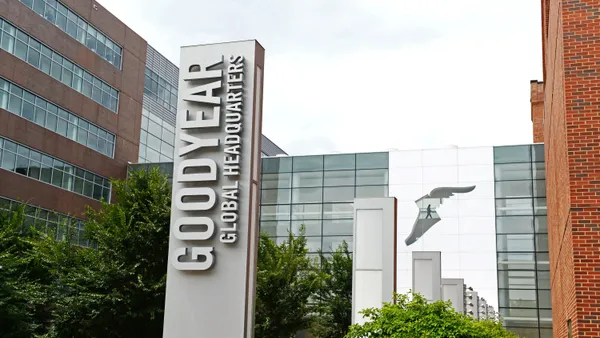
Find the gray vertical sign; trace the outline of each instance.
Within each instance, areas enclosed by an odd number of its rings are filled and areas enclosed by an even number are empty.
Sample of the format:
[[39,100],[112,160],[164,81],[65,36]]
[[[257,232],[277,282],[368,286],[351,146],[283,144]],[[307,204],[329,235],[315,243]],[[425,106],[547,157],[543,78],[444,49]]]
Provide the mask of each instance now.
[[254,304],[258,232],[259,188],[264,50],[256,40],[182,47],[181,51],[177,122],[173,182],[171,219],[164,327],[164,338],[204,337],[244,338],[253,337]]

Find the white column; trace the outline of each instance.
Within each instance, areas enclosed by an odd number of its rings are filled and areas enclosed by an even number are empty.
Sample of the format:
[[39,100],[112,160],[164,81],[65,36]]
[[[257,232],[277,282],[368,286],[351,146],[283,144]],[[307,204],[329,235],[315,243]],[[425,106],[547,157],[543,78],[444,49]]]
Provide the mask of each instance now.
[[362,324],[366,321],[359,312],[368,308],[380,308],[383,302],[393,302],[393,294],[395,293],[396,263],[396,198],[385,198],[355,199],[354,204],[353,286],[352,309],[352,323]]

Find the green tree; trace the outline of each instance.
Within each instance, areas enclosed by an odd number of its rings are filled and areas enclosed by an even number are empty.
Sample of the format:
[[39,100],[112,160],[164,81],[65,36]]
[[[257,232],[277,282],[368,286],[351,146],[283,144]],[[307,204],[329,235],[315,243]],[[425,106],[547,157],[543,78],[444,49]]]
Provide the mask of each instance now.
[[40,239],[40,233],[27,222],[24,213],[24,205],[13,210],[0,212],[0,333],[7,338],[29,338],[44,334],[50,325],[53,294],[51,286],[53,282],[49,272],[51,267],[43,260],[38,260],[36,252],[37,244]]
[[40,259],[48,259],[52,264],[57,289],[61,291],[61,297],[57,298],[53,330],[50,335],[56,337],[161,337],[163,320],[171,202],[169,181],[157,169],[132,172],[126,180],[113,182],[114,204],[103,203],[100,211],[88,210],[88,219],[85,223],[85,229],[88,239],[95,243],[95,248],[82,248],[65,241],[60,242],[46,241],[39,248]]
[[380,337],[407,338],[421,337],[436,338],[516,338],[517,336],[503,328],[500,322],[489,320],[481,320],[477,321],[463,314],[456,312],[451,306],[450,302],[439,301],[430,303],[420,294],[396,294],[396,304],[384,303],[383,308],[365,310],[362,314],[366,317],[367,323],[360,325],[352,325],[347,338],[369,337],[374,338]]
[[256,304],[255,317],[255,337],[282,338],[295,337],[297,331],[310,328],[312,307],[309,298],[315,294],[319,286],[320,276],[313,263],[307,255],[306,240],[303,235],[295,237],[291,233],[285,242],[278,245],[265,234],[261,234],[258,253]]
[[351,324],[352,296],[352,257],[348,249],[348,244],[344,241],[329,258],[320,253],[321,263],[322,283],[316,297],[318,309],[311,331],[315,337],[324,338],[340,338],[346,335]]

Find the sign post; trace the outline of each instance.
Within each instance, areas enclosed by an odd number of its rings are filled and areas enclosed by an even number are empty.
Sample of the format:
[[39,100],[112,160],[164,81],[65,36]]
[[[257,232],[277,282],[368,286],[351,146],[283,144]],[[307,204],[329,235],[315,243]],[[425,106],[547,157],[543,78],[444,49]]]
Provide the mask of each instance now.
[[181,52],[171,218],[164,329],[164,338],[204,337],[241,338],[253,337],[254,325],[254,304],[258,234],[259,186],[261,149],[262,97],[264,61],[264,49],[256,40],[182,47]]

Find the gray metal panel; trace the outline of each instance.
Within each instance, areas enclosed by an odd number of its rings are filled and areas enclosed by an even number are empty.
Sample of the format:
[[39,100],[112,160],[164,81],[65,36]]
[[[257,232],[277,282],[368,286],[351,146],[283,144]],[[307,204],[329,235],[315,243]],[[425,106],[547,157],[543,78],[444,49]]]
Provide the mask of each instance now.
[[168,109],[164,107],[160,104],[154,99],[144,93],[143,98],[143,107],[150,112],[164,120],[166,122],[175,127],[176,123],[176,115]]
[[266,136],[262,135],[262,144],[261,149],[263,153],[267,156],[274,156],[283,154],[284,155],[288,155],[286,152],[274,143],[268,138]]
[[178,88],[179,74],[179,68],[165,57],[148,44],[147,47],[147,55],[146,66],[156,73],[170,84],[176,88]]

